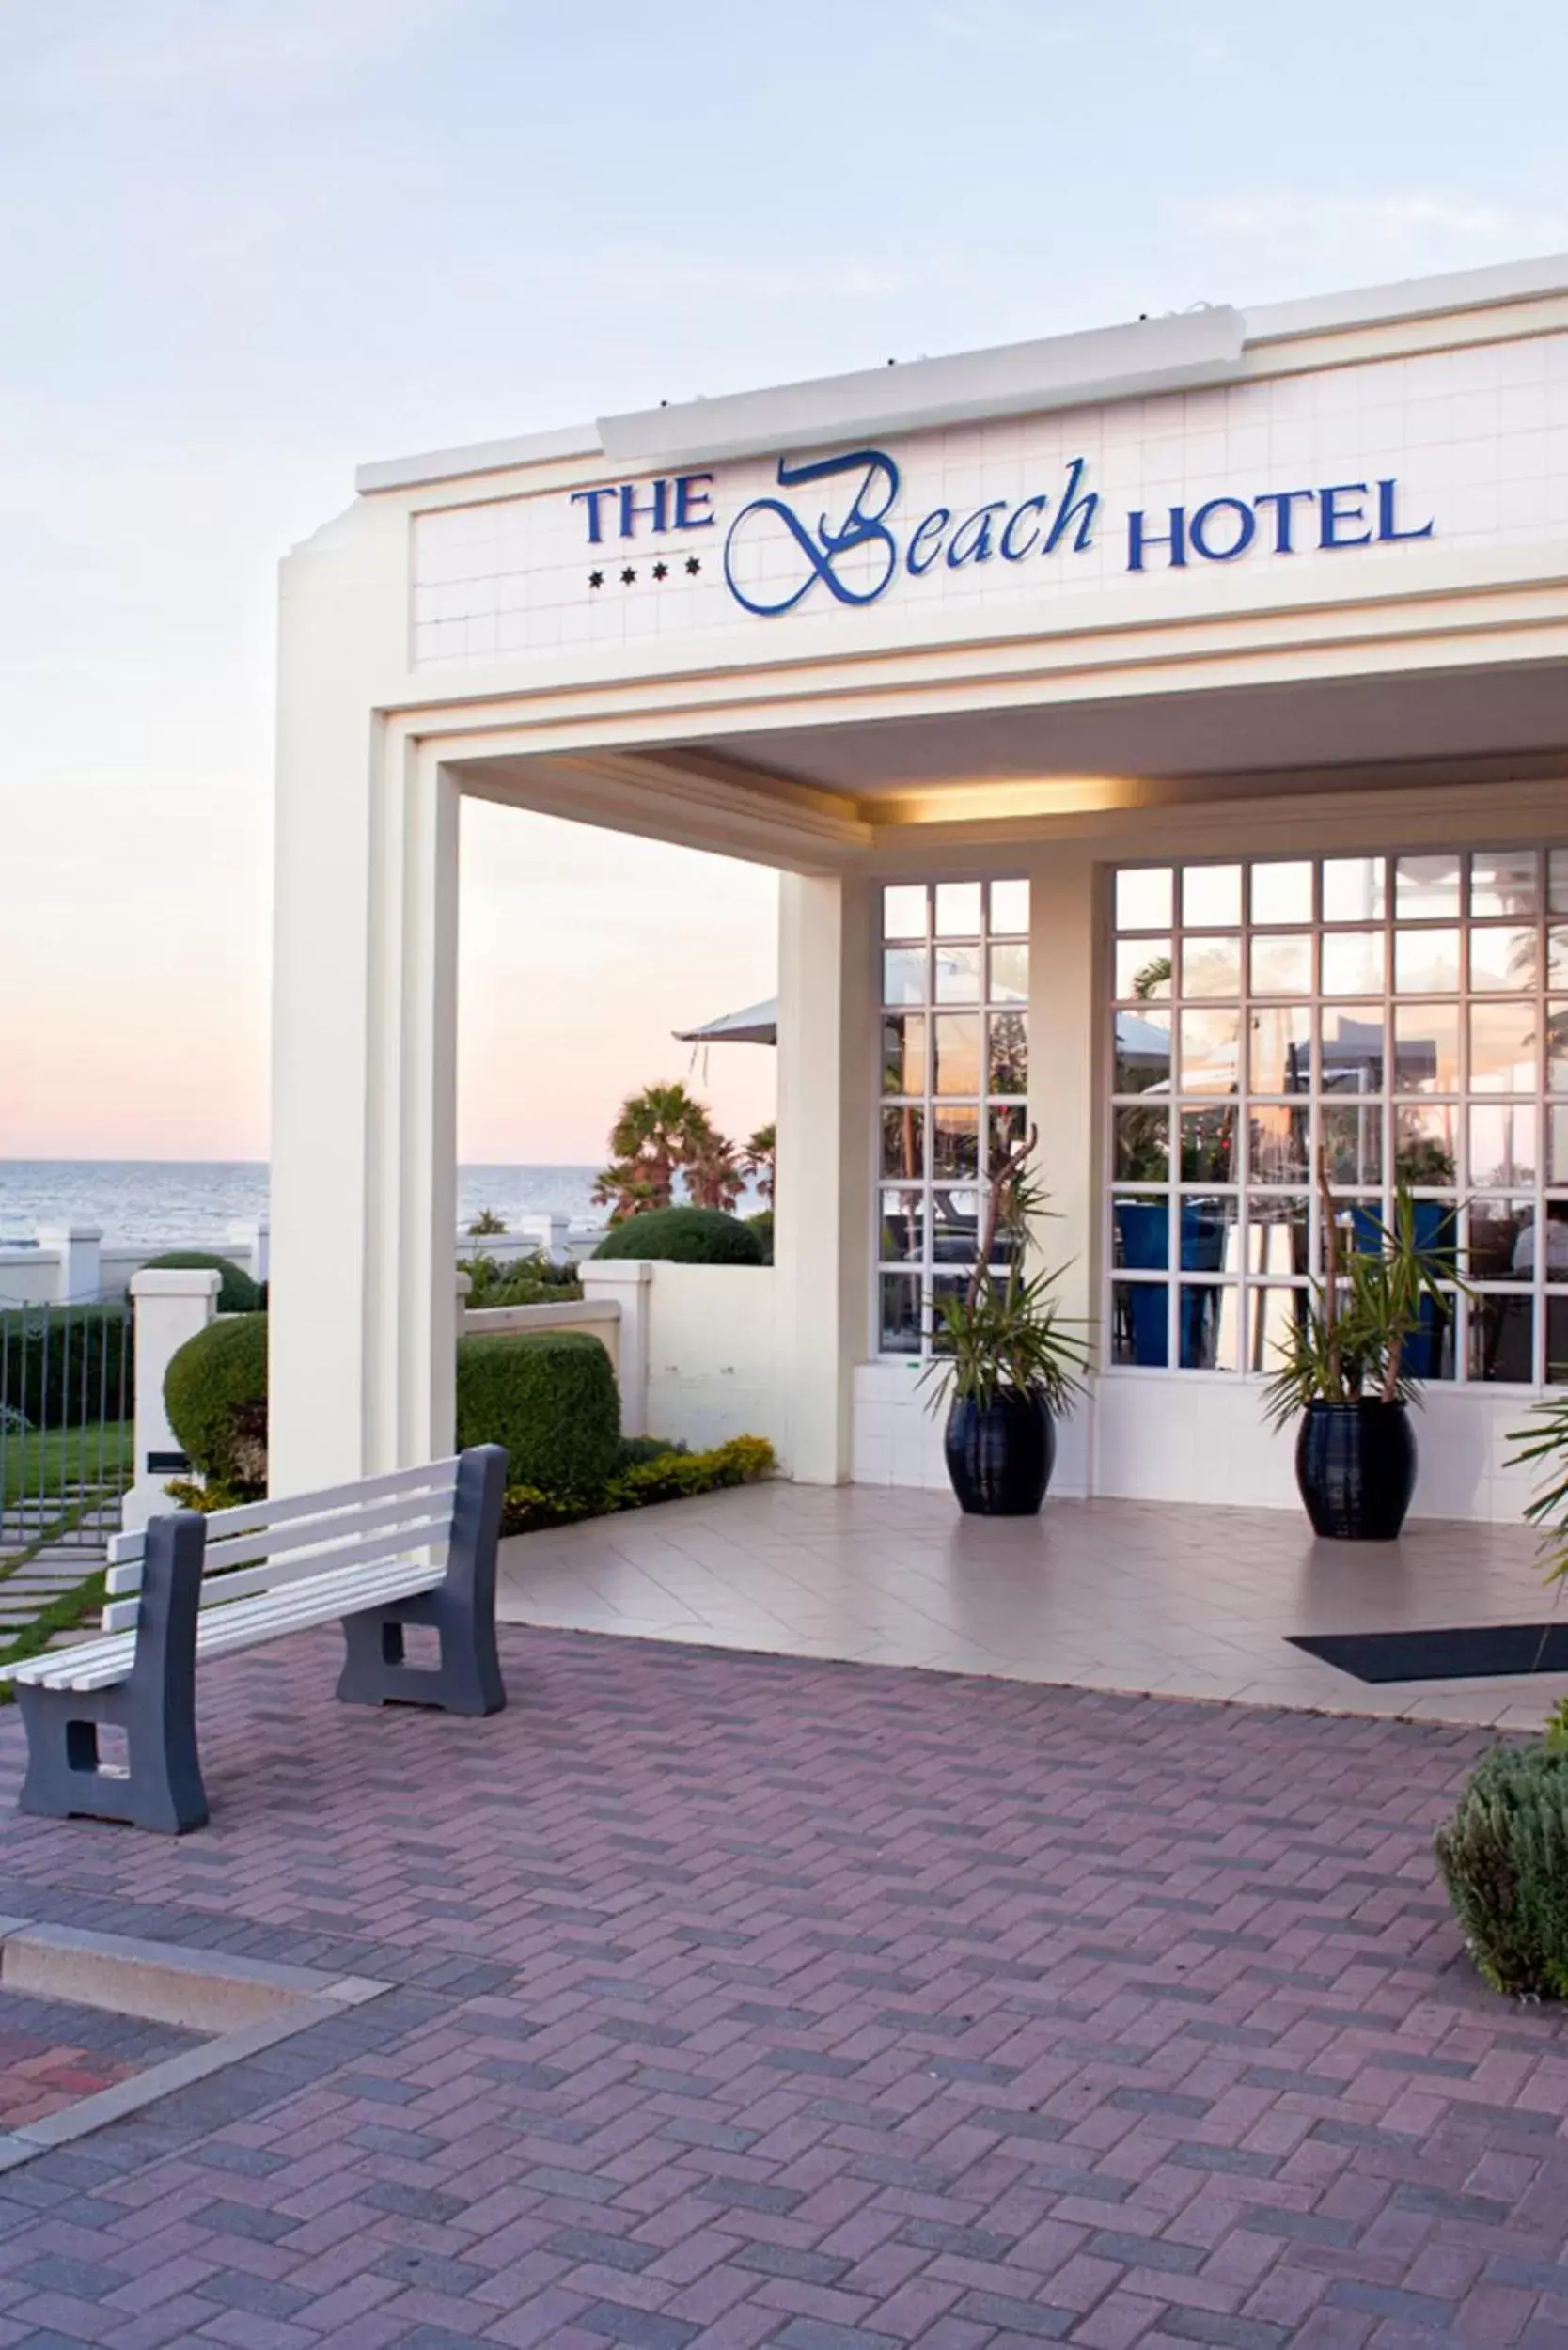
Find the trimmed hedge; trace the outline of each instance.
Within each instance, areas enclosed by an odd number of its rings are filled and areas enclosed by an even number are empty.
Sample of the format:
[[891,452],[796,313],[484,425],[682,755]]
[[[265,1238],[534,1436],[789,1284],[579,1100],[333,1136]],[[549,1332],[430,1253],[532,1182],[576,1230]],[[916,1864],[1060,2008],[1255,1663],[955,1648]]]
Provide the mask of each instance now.
[[708,1451],[693,1454],[674,1448],[627,1462],[626,1457],[592,1500],[553,1494],[524,1481],[508,1485],[503,1508],[502,1533],[509,1537],[760,1480],[772,1475],[776,1463],[774,1449],[766,1439],[744,1434]]
[[215,1319],[183,1344],[168,1362],[165,1379],[165,1402],[169,1423],[194,1465],[206,1477],[244,1493],[265,1491],[268,1317],[261,1313]]
[[200,1251],[170,1251],[150,1260],[142,1269],[216,1269],[221,1275],[216,1311],[221,1315],[249,1314],[266,1309],[264,1291],[239,1264],[222,1255]]
[[759,1238],[743,1220],[717,1210],[681,1206],[653,1211],[632,1217],[612,1229],[594,1252],[597,1259],[640,1259],[683,1262],[760,1265],[765,1261]]
[[598,1339],[585,1332],[541,1331],[519,1335],[475,1334],[460,1339],[457,1350],[457,1440],[460,1449],[490,1442],[506,1447],[511,1480],[563,1497],[598,1493],[615,1469],[620,1439],[619,1389],[609,1356]]
[[1484,1756],[1466,1783],[1455,1817],[1435,1836],[1435,1856],[1472,1959],[1485,1981],[1501,1993],[1518,1996],[1568,1997],[1568,1752],[1549,1746],[1524,1748],[1497,1747]]
[[133,1346],[130,1310],[115,1304],[25,1308],[0,1312],[0,1402],[32,1429],[92,1425],[130,1418],[133,1411]]
[[769,1207],[744,1219],[747,1227],[757,1238],[765,1264],[772,1265],[775,1261],[775,1211]]

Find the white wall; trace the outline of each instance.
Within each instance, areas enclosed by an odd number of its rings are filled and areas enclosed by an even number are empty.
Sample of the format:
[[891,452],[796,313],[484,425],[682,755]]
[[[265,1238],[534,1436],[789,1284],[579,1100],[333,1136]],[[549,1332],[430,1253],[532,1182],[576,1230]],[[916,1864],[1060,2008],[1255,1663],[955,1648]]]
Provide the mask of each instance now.
[[647,1420],[649,1431],[703,1449],[743,1434],[767,1436],[788,1464],[788,1431],[776,1364],[776,1285],[775,1268],[656,1262],[649,1293]]

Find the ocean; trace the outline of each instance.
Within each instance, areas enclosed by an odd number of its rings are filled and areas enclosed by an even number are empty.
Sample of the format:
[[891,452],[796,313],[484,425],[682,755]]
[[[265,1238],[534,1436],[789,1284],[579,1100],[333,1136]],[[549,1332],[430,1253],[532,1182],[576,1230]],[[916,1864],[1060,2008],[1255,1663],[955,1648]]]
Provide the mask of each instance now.
[[[214,1244],[227,1238],[230,1225],[253,1223],[267,1211],[269,1170],[265,1162],[81,1161],[0,1160],[0,1246],[31,1238],[37,1224],[69,1221],[96,1225],[106,1241],[168,1246]],[[459,1221],[463,1227],[485,1207],[511,1225],[523,1213],[557,1213],[577,1223],[602,1220],[589,1199],[596,1167],[572,1165],[463,1166],[459,1167]]]

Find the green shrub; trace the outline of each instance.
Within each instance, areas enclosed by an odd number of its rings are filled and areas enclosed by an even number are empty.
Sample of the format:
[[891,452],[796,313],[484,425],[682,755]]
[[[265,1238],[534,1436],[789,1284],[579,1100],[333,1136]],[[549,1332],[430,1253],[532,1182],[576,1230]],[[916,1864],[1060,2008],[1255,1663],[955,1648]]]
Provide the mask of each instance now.
[[628,1463],[626,1454],[644,1440],[629,1440],[621,1449],[621,1465],[596,1496],[588,1498],[550,1494],[525,1481],[508,1485],[503,1508],[502,1533],[509,1536],[545,1529],[651,1504],[758,1480],[772,1475],[776,1465],[774,1449],[768,1440],[744,1434],[704,1453],[692,1454],[681,1448],[665,1448]]
[[589,1496],[600,1491],[615,1467],[620,1438],[619,1391],[609,1355],[598,1340],[588,1333],[545,1331],[516,1335],[467,1335],[457,1347],[457,1438],[460,1449],[491,1442],[506,1447],[510,1480],[558,1496]]
[[1436,1858],[1473,1961],[1485,1980],[1501,1993],[1568,1998],[1568,1751],[1543,1746],[1529,1748],[1498,1747],[1484,1756],[1466,1785],[1455,1817],[1435,1838]]
[[220,1315],[250,1314],[263,1309],[263,1289],[241,1266],[221,1255],[195,1250],[169,1252],[150,1260],[143,1269],[209,1269],[218,1271],[221,1277],[216,1308]]
[[255,1313],[214,1320],[182,1345],[166,1365],[164,1401],[169,1422],[184,1451],[203,1476],[246,1495],[266,1490],[267,1316]]
[[762,1254],[762,1261],[771,1266],[775,1261],[775,1214],[773,1209],[769,1208],[745,1218],[747,1229],[756,1236]]
[[133,1350],[130,1311],[124,1305],[116,1304],[25,1308],[0,1312],[0,1403],[35,1430],[98,1425],[130,1418],[133,1411]]
[[458,1261],[458,1270],[468,1275],[471,1286],[466,1304],[469,1310],[542,1303],[559,1303],[580,1298],[584,1292],[574,1264],[557,1265],[543,1252],[535,1252],[506,1264],[483,1251]]
[[743,1220],[717,1210],[674,1206],[636,1215],[615,1227],[598,1246],[594,1255],[600,1259],[646,1259],[670,1261],[757,1265],[765,1261],[757,1236]]

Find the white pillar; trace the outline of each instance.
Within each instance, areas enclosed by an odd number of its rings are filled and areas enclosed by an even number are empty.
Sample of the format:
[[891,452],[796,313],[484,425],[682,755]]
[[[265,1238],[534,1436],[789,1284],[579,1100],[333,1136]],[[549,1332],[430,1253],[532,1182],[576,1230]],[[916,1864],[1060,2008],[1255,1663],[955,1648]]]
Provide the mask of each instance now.
[[619,1308],[618,1371],[622,1435],[650,1434],[647,1423],[651,1324],[655,1264],[645,1260],[588,1261],[579,1268],[585,1299],[614,1301]]
[[[1102,1228],[1099,1137],[1104,1091],[1098,1072],[1099,1041],[1104,1033],[1100,1004],[1110,999],[1102,986],[1098,875],[1088,849],[1066,842],[1031,862],[1028,1119],[1039,1134],[1037,1169],[1054,1214],[1034,1234],[1041,1265],[1067,1267],[1058,1292],[1064,1313],[1093,1323],[1098,1310]],[[1081,1402],[1059,1432],[1059,1455],[1052,1490],[1074,1496],[1093,1491],[1093,1399]],[[1108,1333],[1099,1325],[1085,1331],[1097,1366]]]
[[168,1423],[164,1400],[164,1377],[173,1354],[214,1318],[222,1276],[213,1268],[143,1269],[133,1276],[129,1291],[134,1306],[134,1481],[122,1501],[122,1526],[127,1532],[140,1529],[149,1517],[172,1508],[164,1489],[170,1478],[181,1474],[180,1441]]
[[454,1434],[455,1036],[458,789],[434,758],[378,712],[407,667],[406,515],[365,503],[288,559],[283,579],[275,871],[270,1415],[269,1459],[274,1493],[305,1490],[448,1452]]
[[568,1237],[568,1217],[559,1214],[541,1213],[520,1215],[515,1228],[519,1237],[525,1240],[531,1248],[545,1256],[554,1263],[560,1263],[569,1257]]
[[78,1303],[98,1298],[102,1287],[101,1256],[102,1231],[99,1228],[84,1224],[63,1223],[38,1226],[36,1235],[41,1248],[57,1252],[56,1303]]
[[870,884],[855,876],[781,876],[776,1271],[785,1468],[799,1481],[843,1482],[850,1476],[853,1367],[870,1351],[870,1236],[872,1223],[874,993]]
[[228,1228],[228,1238],[236,1249],[243,1252],[251,1277],[259,1284],[268,1283],[270,1277],[270,1223],[265,1216],[249,1223],[235,1223]]

